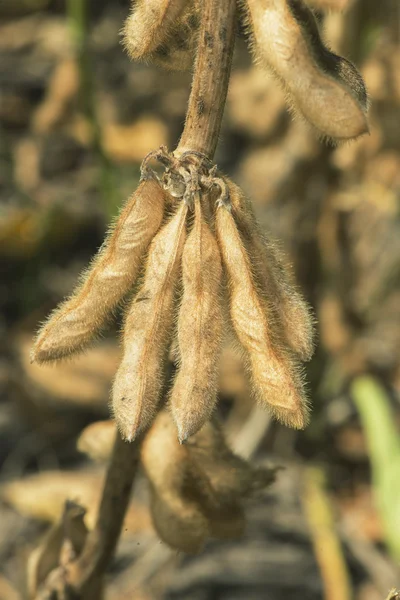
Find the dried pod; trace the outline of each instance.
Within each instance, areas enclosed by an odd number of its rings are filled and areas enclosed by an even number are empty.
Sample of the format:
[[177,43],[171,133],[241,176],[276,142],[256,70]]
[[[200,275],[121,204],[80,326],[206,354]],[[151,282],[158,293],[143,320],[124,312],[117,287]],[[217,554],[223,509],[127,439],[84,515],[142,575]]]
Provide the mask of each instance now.
[[165,197],[166,193],[155,179],[150,178],[140,183],[139,187],[125,206],[113,230],[95,258],[91,266],[85,274],[81,283],[70,298],[54,311],[47,322],[40,331],[32,351],[32,360],[41,363],[66,357],[85,348],[103,325],[109,315],[129,290],[137,277],[141,261],[144,253],[160,226],[163,218]]
[[124,354],[114,382],[112,398],[112,406],[118,427],[123,438],[132,441],[138,432],[146,427],[151,422],[156,410],[163,382],[163,368],[168,349],[174,317],[173,312],[176,287],[179,275],[182,250],[186,234],[186,225],[187,205],[183,201],[176,213],[155,237],[150,247],[143,283],[127,314],[124,330]]
[[81,433],[77,442],[77,447],[79,451],[85,454],[94,461],[103,462],[107,461],[111,455],[116,436],[116,429],[114,421],[110,420],[103,421],[97,421],[87,426]]
[[177,70],[182,71],[191,69],[194,62],[197,47],[199,23],[200,23],[198,4],[189,2],[183,12],[174,24],[171,34],[165,42],[157,47],[153,53],[149,56],[149,60],[153,63],[169,70]]
[[161,539],[172,547],[182,551],[192,553],[200,550],[209,534],[209,528],[208,523],[198,504],[186,494],[190,464],[187,449],[178,443],[174,424],[170,416],[166,411],[161,411],[158,415],[151,429],[146,436],[141,449],[141,455],[142,463],[151,486],[151,509],[154,525]]
[[[276,468],[254,468],[245,460],[234,454],[227,444],[221,428],[214,422],[207,422],[197,434],[187,444],[192,463],[196,465],[198,470],[207,474],[208,481],[220,504],[230,505],[234,499],[240,499],[248,497],[270,485],[275,479]],[[203,487],[203,492],[207,492],[207,488]]]
[[222,312],[220,292],[222,269],[218,245],[202,214],[200,199],[195,202],[195,219],[193,227],[183,249],[182,266],[183,295],[179,311],[178,326],[178,339],[181,364],[170,397],[172,411],[178,430],[180,442],[195,434],[211,415],[217,401],[218,367],[221,345],[222,321]]
[[209,422],[184,445],[180,445],[176,437],[175,428],[170,414],[164,410],[159,413],[142,446],[142,462],[151,486],[152,499],[151,506],[154,524],[161,538],[172,547],[188,552],[197,552],[208,537],[229,538],[238,537],[243,533],[245,522],[241,500],[258,489],[267,487],[274,479],[274,469],[263,470],[264,481],[262,486],[251,481],[255,478],[260,482],[259,469],[254,469],[244,461],[232,454],[225,442],[222,431],[217,424]]
[[240,342],[247,354],[251,370],[253,387],[258,400],[268,405],[276,417],[284,423],[295,428],[304,428],[307,422],[308,412],[304,388],[298,364],[293,355],[278,338],[275,328],[274,315],[265,298],[258,292],[248,256],[232,215],[224,206],[220,206],[216,213],[216,229],[222,257],[228,276],[230,291],[230,314],[233,326]]
[[324,136],[338,140],[353,139],[369,131],[366,115],[367,105],[367,93],[361,76],[355,67],[349,61],[330,52],[322,42],[314,15],[302,0],[247,0],[247,17],[249,28],[253,36],[254,52],[260,62],[270,67],[283,84],[293,104],[312,125]]
[[350,0],[307,0],[307,3],[319,10],[325,11],[330,10],[342,11],[350,4]]
[[197,2],[181,0],[138,0],[134,5],[132,12],[126,21],[123,31],[124,44],[131,58],[135,60],[146,59],[169,69],[184,70],[190,68],[193,62],[194,58],[199,22]]
[[258,284],[260,289],[269,300],[277,318],[281,325],[288,344],[299,356],[304,361],[310,360],[314,350],[314,319],[310,307],[297,290],[291,271],[278,247],[271,241],[264,238],[258,226],[251,204],[246,198],[238,186],[229,181],[229,188],[234,217],[244,238]]

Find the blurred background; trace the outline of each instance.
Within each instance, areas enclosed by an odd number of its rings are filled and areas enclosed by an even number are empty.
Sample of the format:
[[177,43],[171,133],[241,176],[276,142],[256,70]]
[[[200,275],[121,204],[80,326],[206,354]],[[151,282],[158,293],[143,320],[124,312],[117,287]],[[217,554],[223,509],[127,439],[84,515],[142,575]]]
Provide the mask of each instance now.
[[[314,0],[318,10],[324,4],[329,10],[319,14],[330,47],[352,60],[362,72],[371,97],[370,135],[336,148],[325,145],[304,124],[290,117],[278,84],[252,64],[243,38],[239,37],[216,163],[250,195],[264,229],[281,240],[295,267],[298,279],[318,318],[318,348],[307,370],[313,409],[311,425],[303,432],[291,431],[272,421],[251,404],[241,363],[229,347],[223,352],[220,411],[232,448],[260,465],[266,460],[285,467],[266,496],[249,504],[246,537],[238,542],[210,542],[200,556],[186,557],[171,551],[157,540],[148,515],[146,482],[139,475],[117,556],[109,573],[107,598],[145,600],[314,600],[384,600],[392,587],[400,586],[400,201],[400,8],[397,0]],[[29,363],[29,351],[35,329],[57,303],[71,292],[79,274],[101,243],[108,225],[138,183],[140,162],[146,153],[162,144],[174,149],[182,129],[190,85],[190,73],[170,73],[151,66],[130,63],[120,43],[120,30],[129,10],[129,0],[1,0],[0,7],[0,600],[17,600],[27,597],[27,559],[51,525],[58,521],[67,498],[87,506],[86,524],[93,525],[105,467],[97,451],[95,463],[77,449],[77,440],[85,426],[108,417],[109,388],[119,360],[118,321],[90,353],[57,367],[38,367]],[[335,3],[344,10],[330,10]]]

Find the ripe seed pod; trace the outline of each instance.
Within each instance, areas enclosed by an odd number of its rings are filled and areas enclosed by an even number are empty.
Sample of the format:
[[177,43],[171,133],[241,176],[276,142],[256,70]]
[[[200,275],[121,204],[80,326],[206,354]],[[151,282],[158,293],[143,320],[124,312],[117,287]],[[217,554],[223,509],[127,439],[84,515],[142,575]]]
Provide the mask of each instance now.
[[103,421],[97,421],[87,426],[81,433],[77,441],[77,449],[88,456],[92,460],[99,462],[106,462],[111,455],[117,433],[115,423],[111,420],[107,420]]
[[143,283],[139,292],[134,299],[127,315],[124,331],[124,354],[114,382],[112,398],[112,405],[117,425],[123,438],[132,441],[138,432],[148,426],[155,414],[163,382],[163,368],[168,349],[173,322],[173,314],[176,286],[179,276],[181,256],[186,233],[186,225],[187,205],[183,201],[176,213],[155,237],[150,247]]
[[230,181],[228,184],[234,217],[245,240],[253,268],[259,284],[260,290],[270,301],[276,316],[282,327],[288,344],[299,356],[301,360],[306,361],[311,359],[314,349],[314,320],[309,306],[297,289],[290,271],[276,245],[263,237],[259,229],[251,204],[246,198],[240,188]]
[[269,66],[280,80],[288,93],[293,104],[314,127],[324,136],[338,140],[353,139],[369,131],[366,117],[367,103],[367,95],[362,77],[349,61],[330,52],[323,44],[314,15],[302,0],[247,0],[247,17],[249,28],[253,35],[254,52],[260,63]]
[[134,3],[132,11],[125,23],[123,31],[124,44],[131,58],[135,60],[139,59],[148,58],[157,48],[162,46],[167,43],[175,24],[186,4],[185,0],[138,0]]
[[199,506],[192,498],[188,498],[185,493],[188,483],[190,468],[190,462],[187,449],[178,443],[174,424],[168,412],[163,410],[158,415],[152,427],[144,439],[141,450],[141,457],[143,466],[151,487],[151,509],[154,525],[161,539],[172,547],[185,552],[198,552],[201,548],[209,533],[208,523]]
[[252,383],[258,400],[268,405],[277,419],[294,428],[304,428],[307,422],[308,412],[303,383],[300,375],[299,366],[292,354],[278,339],[273,320],[274,315],[267,302],[257,290],[251,268],[249,259],[232,215],[223,205],[216,210],[216,227],[218,240],[224,265],[227,271],[230,291],[230,315],[235,332],[248,357],[252,376]]
[[40,363],[61,359],[84,349],[104,324],[112,311],[127,293],[137,278],[142,258],[145,251],[162,223],[166,193],[155,179],[150,178],[141,182],[135,192],[124,207],[113,229],[85,274],[81,283],[70,298],[54,311],[39,333],[32,351],[32,360]]
[[148,58],[153,63],[169,70],[178,70],[180,71],[189,70],[193,65],[197,47],[199,23],[200,24],[198,3],[188,2],[186,7],[174,24],[169,36],[163,43],[156,48]]
[[195,201],[195,222],[184,246],[182,260],[182,271],[183,293],[178,320],[178,340],[181,363],[170,397],[172,412],[178,428],[179,438],[181,442],[197,432],[210,416],[217,402],[218,372],[218,364],[220,355],[222,326],[222,311],[220,295],[222,268],[218,245],[202,214],[200,199]]

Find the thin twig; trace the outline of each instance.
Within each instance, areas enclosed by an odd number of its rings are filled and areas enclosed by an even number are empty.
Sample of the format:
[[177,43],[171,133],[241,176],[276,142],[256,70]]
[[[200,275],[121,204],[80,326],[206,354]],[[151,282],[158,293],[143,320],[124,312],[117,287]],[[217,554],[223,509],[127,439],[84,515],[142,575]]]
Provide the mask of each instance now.
[[203,16],[196,62],[185,125],[176,153],[179,157],[185,152],[198,152],[212,160],[217,145],[228,88],[235,37],[235,12],[236,4],[235,0],[204,0]]

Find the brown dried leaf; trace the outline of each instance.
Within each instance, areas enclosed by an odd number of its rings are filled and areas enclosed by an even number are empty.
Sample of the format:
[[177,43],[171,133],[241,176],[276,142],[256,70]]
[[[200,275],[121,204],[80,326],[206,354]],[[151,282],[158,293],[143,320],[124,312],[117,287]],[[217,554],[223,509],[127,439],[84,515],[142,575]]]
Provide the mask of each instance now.
[[83,520],[86,511],[78,505],[72,502],[66,502],[63,515],[57,524],[50,529],[41,543],[29,556],[27,568],[28,592],[33,598],[50,573],[55,569],[60,566],[65,556],[65,547],[70,547],[71,557],[76,558],[81,552],[87,536],[88,531]]

